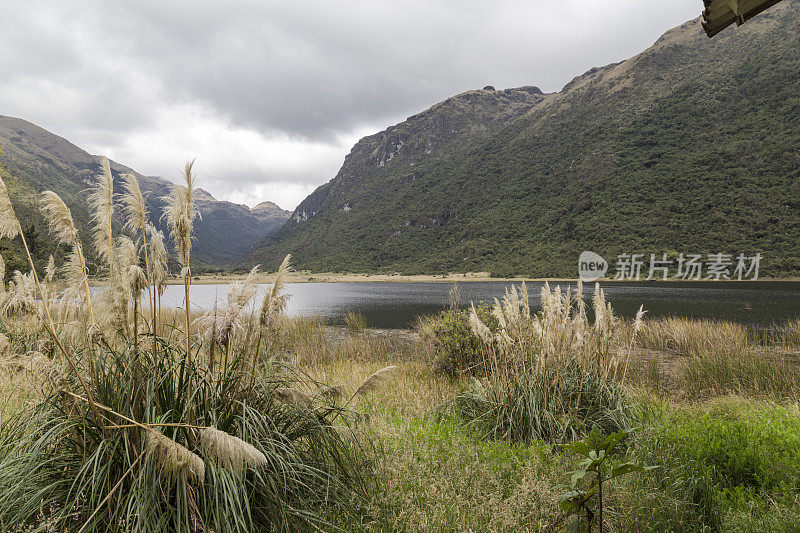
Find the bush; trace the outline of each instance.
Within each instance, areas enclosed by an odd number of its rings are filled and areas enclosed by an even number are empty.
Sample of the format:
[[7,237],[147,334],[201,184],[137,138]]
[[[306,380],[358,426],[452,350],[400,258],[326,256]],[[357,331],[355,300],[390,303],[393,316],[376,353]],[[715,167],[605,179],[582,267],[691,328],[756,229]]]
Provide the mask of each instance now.
[[[433,344],[435,355],[435,369],[452,377],[462,374],[482,374],[484,370],[482,366],[487,352],[487,348],[483,341],[474,334],[470,326],[469,311],[461,309],[449,309],[432,318],[423,321],[418,327],[421,335]],[[491,328],[496,329],[498,320],[492,315],[491,306],[476,306],[477,315]]]

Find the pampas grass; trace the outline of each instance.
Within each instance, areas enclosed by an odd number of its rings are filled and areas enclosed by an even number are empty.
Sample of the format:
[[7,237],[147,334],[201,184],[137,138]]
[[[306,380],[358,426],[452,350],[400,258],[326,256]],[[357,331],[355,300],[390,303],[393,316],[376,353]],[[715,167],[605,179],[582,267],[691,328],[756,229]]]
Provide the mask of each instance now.
[[166,220],[170,228],[170,234],[175,245],[179,261],[183,268],[182,275],[184,279],[185,294],[186,338],[187,352],[191,351],[190,323],[191,317],[189,291],[191,276],[190,260],[193,228],[193,222],[198,213],[193,204],[193,193],[195,178],[193,174],[194,160],[186,163],[183,176],[186,185],[173,185],[170,195],[164,198],[166,204],[163,216]]
[[0,175],[0,238],[5,238],[12,239],[22,232],[18,222],[4,181]]
[[[211,343],[224,342],[226,358],[218,370],[198,355],[207,347],[202,338],[193,343],[188,305],[183,333],[177,320],[156,329],[156,318],[169,320],[170,313],[154,301],[152,349],[139,344],[140,291],[151,285],[160,297],[166,282],[168,257],[162,234],[148,223],[144,199],[134,179],[126,177],[124,201],[128,229],[143,235],[137,240],[112,234],[113,181],[107,159],[102,162],[103,171],[91,196],[93,238],[108,275],[95,305],[98,322],[87,324],[79,292],[89,287],[85,264],[72,214],[58,196],[50,192],[42,195],[42,208],[57,241],[73,247],[63,269],[67,276],[68,287],[57,293],[55,261],[51,261],[41,282],[4,185],[0,179],[0,204],[5,205],[5,236],[21,237],[31,271],[16,272],[2,300],[3,309],[25,327],[0,338],[0,350],[42,353],[50,368],[35,370],[46,383],[36,401],[24,406],[14,417],[0,419],[0,529],[104,532],[108,526],[133,531],[237,530],[293,531],[323,525],[321,508],[330,507],[336,516],[357,512],[370,475],[371,457],[347,427],[348,416],[334,428],[333,423],[342,408],[328,401],[321,385],[293,371],[291,364],[279,363],[272,346],[252,345],[257,331],[274,333],[281,327],[286,299],[280,279],[267,298],[267,324],[262,326],[260,308],[246,314],[256,289],[257,269],[230,290],[224,318],[213,325],[216,334]],[[186,188],[172,190],[180,208],[170,227],[183,268],[187,305],[189,301],[193,174],[191,163],[185,169]],[[310,398],[301,410],[285,405],[286,390],[293,398]],[[108,316],[122,323],[120,328],[108,328]],[[133,304],[133,335],[127,317]],[[248,335],[234,335],[245,324]]]
[[291,254],[288,254],[284,259],[279,267],[274,281],[272,285],[271,290],[267,291],[262,302],[259,318],[259,324],[263,330],[267,330],[284,310],[289,296],[282,293],[285,277],[288,272],[291,258]]
[[[455,399],[455,405],[468,420],[483,425],[489,435],[521,441],[540,439],[562,442],[578,438],[595,423],[613,432],[628,424],[629,408],[618,380],[624,374],[633,341],[622,354],[613,348],[623,346],[623,329],[600,287],[596,284],[593,302],[595,321],[588,320],[581,282],[574,294],[570,287],[564,292],[559,285],[552,289],[546,282],[541,289],[541,313],[531,314],[526,286],[508,288],[502,301],[496,299],[492,314],[498,325],[494,330],[482,321],[474,305],[470,309],[470,324],[474,335],[484,343],[487,350],[482,364],[485,381],[478,381]],[[640,329],[644,312],[641,308],[632,335]]]
[[62,199],[52,191],[43,191],[42,196],[42,209],[49,224],[51,232],[60,243],[73,246],[69,261],[69,273],[68,278],[75,287],[83,286],[84,294],[86,298],[86,310],[88,317],[88,322],[91,326],[94,321],[94,315],[92,307],[92,296],[89,287],[89,279],[86,269],[86,261],[84,257],[80,239],[69,209]]
[[264,454],[252,445],[234,436],[212,427],[199,430],[199,443],[204,452],[205,456],[232,472],[240,474],[247,467],[253,468],[266,466],[268,462]]
[[397,366],[391,365],[378,370],[368,377],[358,388],[348,402],[348,403],[356,396],[360,394],[365,394],[378,388],[383,383],[397,370]]
[[124,181],[124,193],[121,198],[123,205],[123,211],[125,215],[125,223],[124,227],[135,234],[140,232],[142,241],[142,249],[144,254],[145,264],[145,272],[147,280],[146,286],[148,289],[148,297],[151,315],[155,314],[154,302],[155,298],[149,287],[152,282],[152,272],[147,244],[148,211],[145,200],[136,177],[130,174],[124,174],[122,177]]
[[152,281],[157,289],[159,296],[163,294],[168,276],[168,255],[164,241],[164,234],[148,223],[147,229],[150,236],[150,241],[149,245],[152,262]]
[[174,243],[180,264],[187,271],[190,267],[190,259],[192,242],[193,224],[194,219],[198,214],[193,204],[193,192],[195,180],[193,172],[194,160],[186,163],[183,175],[185,185],[173,185],[170,194],[162,199],[166,202],[164,216],[170,228],[170,235]]
[[311,405],[313,400],[308,394],[291,387],[280,387],[275,390],[275,396],[285,403],[297,406],[304,406],[306,407]]
[[205,464],[201,458],[183,446],[159,432],[154,430],[146,431],[147,450],[151,457],[165,473],[171,476],[184,478],[197,482],[202,482],[205,476]]
[[114,205],[114,189],[113,178],[107,158],[103,157],[101,161],[101,173],[98,177],[98,180],[89,197],[89,203],[94,224],[94,229],[93,233],[95,249],[100,258],[106,261],[109,268],[109,278],[112,286],[114,286],[117,270],[116,266],[117,260],[116,248],[113,233],[112,224]]

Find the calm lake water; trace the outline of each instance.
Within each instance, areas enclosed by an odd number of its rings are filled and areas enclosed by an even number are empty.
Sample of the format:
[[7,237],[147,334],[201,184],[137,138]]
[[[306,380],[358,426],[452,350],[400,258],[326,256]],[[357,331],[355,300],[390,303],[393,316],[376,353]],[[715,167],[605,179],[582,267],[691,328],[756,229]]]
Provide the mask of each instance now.
[[[616,313],[632,318],[641,304],[650,316],[677,316],[726,320],[761,326],[767,326],[800,316],[800,282],[739,282],[735,283],[705,282],[663,282],[617,283],[600,283]],[[341,324],[348,311],[359,312],[364,315],[369,326],[381,328],[404,328],[412,326],[417,316],[435,313],[449,306],[449,292],[453,282],[353,282],[349,283],[291,283],[286,285],[285,292],[291,295],[287,311],[291,316],[310,315],[321,317],[331,324]],[[459,282],[462,303],[466,306],[471,302],[491,302],[494,297],[501,298],[509,282]],[[197,285],[191,287],[192,306],[196,309],[211,309],[217,300],[223,306],[230,285]],[[183,287],[179,285],[167,286],[162,302],[164,306],[183,307]],[[541,282],[527,283],[532,308],[538,308]],[[587,284],[585,296],[590,299],[594,284]],[[551,283],[551,288],[561,284],[563,290],[575,283]],[[259,302],[267,286],[263,286],[255,299]]]

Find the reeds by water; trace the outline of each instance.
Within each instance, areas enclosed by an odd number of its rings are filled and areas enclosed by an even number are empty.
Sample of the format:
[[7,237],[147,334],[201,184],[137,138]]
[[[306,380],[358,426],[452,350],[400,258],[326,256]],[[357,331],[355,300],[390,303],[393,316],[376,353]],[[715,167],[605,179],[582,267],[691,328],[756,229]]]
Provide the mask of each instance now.
[[[558,442],[573,440],[595,424],[611,430],[626,426],[629,415],[625,395],[620,385],[631,349],[621,351],[614,348],[624,344],[623,329],[600,288],[596,286],[593,301],[595,319],[593,323],[588,319],[581,283],[575,293],[544,285],[541,292],[542,312],[534,314],[530,311],[527,289],[523,283],[519,291],[514,287],[507,291],[502,301],[496,300],[492,313],[498,325],[493,330],[481,320],[473,305],[470,315],[470,323],[474,334],[483,340],[486,347],[483,367],[485,379],[463,393],[456,402],[467,417],[481,422],[491,435],[518,440],[543,439]],[[641,309],[634,324],[634,334],[641,328],[643,311]]]
[[[108,523],[133,531],[164,531],[201,529],[250,531],[255,529],[290,530],[320,520],[315,510],[321,505],[340,504],[345,514],[355,493],[363,489],[370,471],[362,467],[370,460],[344,426],[334,430],[330,424],[342,410],[320,384],[310,383],[272,351],[287,297],[281,293],[282,273],[255,314],[246,314],[247,305],[255,293],[255,269],[247,280],[233,287],[220,314],[195,320],[189,307],[190,293],[192,224],[197,213],[192,202],[193,164],[187,163],[184,174],[185,186],[176,186],[169,197],[166,217],[183,272],[186,302],[181,324],[159,305],[167,274],[167,253],[162,234],[150,224],[144,198],[134,176],[124,176],[123,213],[127,235],[115,236],[111,224],[115,206],[114,179],[105,158],[91,199],[94,245],[104,264],[105,284],[99,299],[89,289],[86,261],[70,211],[54,192],[44,193],[41,205],[56,239],[72,248],[66,271],[66,288],[57,293],[52,284],[56,274],[53,261],[41,280],[28,251],[30,272],[17,272],[1,298],[5,317],[24,317],[31,332],[43,327],[49,337],[31,341],[52,343],[64,364],[54,361],[42,401],[0,424],[0,523],[68,531],[103,531]],[[25,240],[3,182],[0,178],[0,236]],[[320,388],[315,397],[329,399],[300,409],[280,403],[280,388]],[[142,308],[142,291],[148,291],[148,311]],[[288,256],[279,272],[288,271]]]

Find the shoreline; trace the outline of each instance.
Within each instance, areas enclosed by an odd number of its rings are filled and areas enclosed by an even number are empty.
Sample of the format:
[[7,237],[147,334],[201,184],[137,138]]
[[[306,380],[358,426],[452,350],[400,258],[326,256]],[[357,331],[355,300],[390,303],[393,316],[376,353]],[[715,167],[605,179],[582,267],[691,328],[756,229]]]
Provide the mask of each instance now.
[[[410,283],[498,282],[517,283],[526,282],[577,283],[579,278],[562,278],[492,277],[489,272],[454,273],[443,275],[422,274],[418,275],[339,273],[315,273],[304,271],[287,273],[285,283],[368,283],[377,282]],[[788,278],[760,278],[756,280],[710,280],[706,279],[696,280],[669,279],[665,280],[618,280],[611,278],[601,278],[595,281],[604,283],[668,284],[675,283],[715,283],[726,284],[790,282],[800,282],[800,277]],[[193,277],[192,284],[228,284],[244,280],[248,274],[204,274]],[[258,273],[255,281],[261,284],[274,282],[275,273]],[[166,280],[168,285],[183,285],[183,280],[177,277]],[[593,281],[584,283],[590,285]]]

